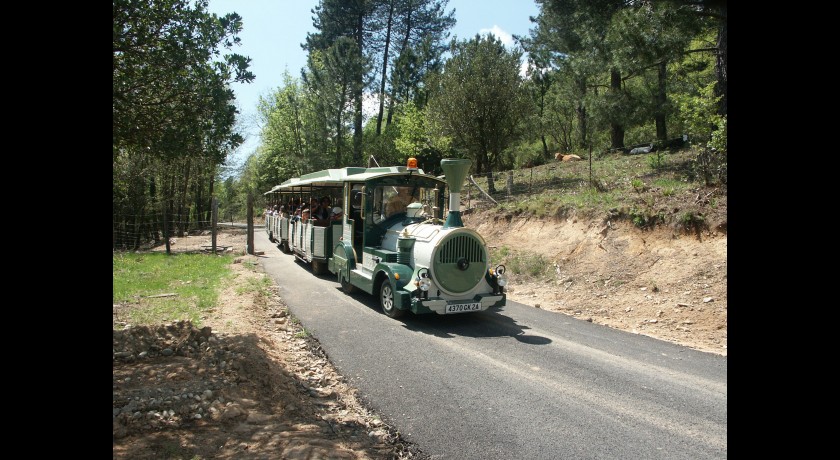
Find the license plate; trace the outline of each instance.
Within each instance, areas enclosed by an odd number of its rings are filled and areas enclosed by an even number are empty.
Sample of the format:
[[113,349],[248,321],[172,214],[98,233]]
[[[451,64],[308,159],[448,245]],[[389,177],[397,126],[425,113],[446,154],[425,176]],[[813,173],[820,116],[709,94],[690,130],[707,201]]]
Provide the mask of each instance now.
[[477,311],[481,309],[481,302],[474,302],[472,303],[455,303],[447,304],[445,313],[449,314],[454,313],[460,313],[473,311]]

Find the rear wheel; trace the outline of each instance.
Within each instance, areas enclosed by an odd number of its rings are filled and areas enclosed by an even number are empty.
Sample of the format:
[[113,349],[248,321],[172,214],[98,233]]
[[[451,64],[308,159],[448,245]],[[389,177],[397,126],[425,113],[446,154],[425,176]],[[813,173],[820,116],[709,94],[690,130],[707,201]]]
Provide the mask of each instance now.
[[317,275],[321,275],[325,273],[326,264],[322,261],[316,260],[312,260],[311,265],[313,274]]
[[382,281],[380,289],[380,296],[379,296],[381,308],[386,315],[392,318],[397,318],[403,315],[406,311],[398,309],[395,305],[394,292],[390,282],[388,279]]

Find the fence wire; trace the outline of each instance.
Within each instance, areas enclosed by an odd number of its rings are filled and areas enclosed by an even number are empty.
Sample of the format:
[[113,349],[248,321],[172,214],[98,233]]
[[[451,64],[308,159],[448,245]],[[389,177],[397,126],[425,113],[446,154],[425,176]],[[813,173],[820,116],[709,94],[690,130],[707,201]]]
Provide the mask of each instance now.
[[[525,198],[546,193],[548,191],[576,190],[586,186],[589,182],[577,175],[563,177],[560,166],[550,166],[538,168],[528,168],[470,175],[473,181],[466,180],[462,188],[467,207],[491,207],[498,203],[523,200]],[[492,181],[493,187],[489,187]]]
[[113,216],[112,228],[113,242],[113,250],[134,250],[149,249],[165,243],[167,237],[181,237],[212,230],[212,222],[208,220],[195,220],[186,215],[167,215],[166,220],[161,212],[151,214],[136,215],[126,214]]

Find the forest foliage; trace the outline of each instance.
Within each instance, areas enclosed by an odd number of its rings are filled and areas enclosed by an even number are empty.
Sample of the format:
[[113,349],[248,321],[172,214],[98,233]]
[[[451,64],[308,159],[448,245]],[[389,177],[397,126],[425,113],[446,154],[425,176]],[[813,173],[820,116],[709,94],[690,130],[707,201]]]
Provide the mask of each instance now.
[[439,160],[446,157],[472,159],[472,173],[492,177],[492,172],[546,164],[559,153],[589,157],[590,153],[621,155],[642,144],[658,149],[692,146],[704,162],[719,168],[726,163],[727,13],[725,0],[536,0],[539,11],[527,36],[516,36],[508,46],[492,35],[461,38],[450,36],[458,15],[445,0],[321,0],[312,11],[313,29],[300,43],[309,58],[299,77],[284,73],[281,85],[259,102],[260,147],[235,171],[226,162],[242,142],[231,82],[250,82],[249,59],[234,52],[245,23],[235,12],[219,17],[207,12],[208,0],[114,0],[114,235],[131,228],[129,241],[119,239],[124,248],[158,234],[167,218],[179,232],[206,225],[214,196],[220,202],[220,215],[242,220],[248,196],[254,198],[286,179],[325,168],[402,164],[413,155],[426,171],[440,175]]

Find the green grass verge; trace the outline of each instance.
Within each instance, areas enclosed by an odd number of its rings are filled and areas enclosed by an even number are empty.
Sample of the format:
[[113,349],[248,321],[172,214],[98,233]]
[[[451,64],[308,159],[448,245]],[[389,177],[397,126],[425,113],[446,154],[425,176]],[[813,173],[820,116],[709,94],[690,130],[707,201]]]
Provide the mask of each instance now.
[[[201,317],[204,311],[215,306],[222,280],[231,274],[230,265],[235,257],[231,255],[181,254],[173,255],[153,253],[113,253],[113,302],[133,304],[129,314],[132,325],[150,325],[181,320],[191,320],[196,327],[201,327]],[[163,294],[175,294],[170,296],[155,297]]]

